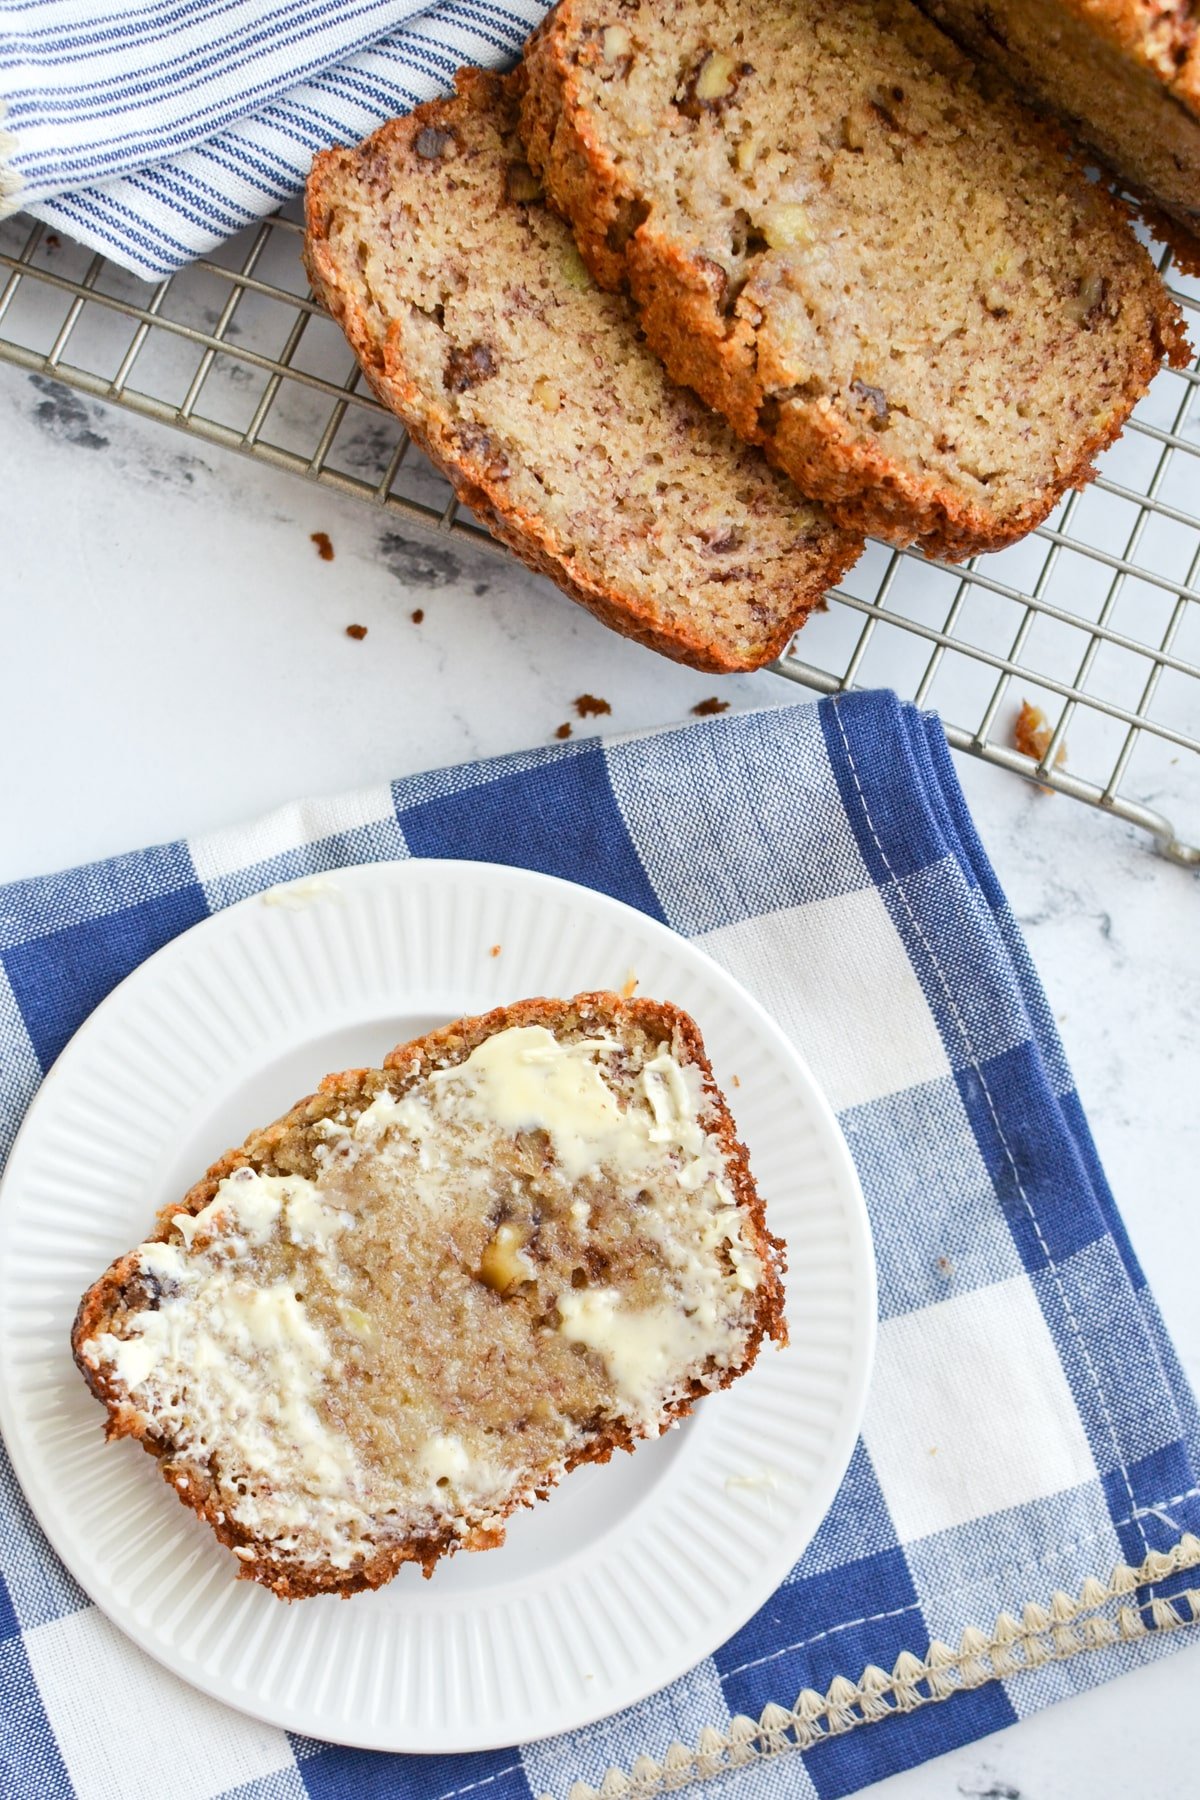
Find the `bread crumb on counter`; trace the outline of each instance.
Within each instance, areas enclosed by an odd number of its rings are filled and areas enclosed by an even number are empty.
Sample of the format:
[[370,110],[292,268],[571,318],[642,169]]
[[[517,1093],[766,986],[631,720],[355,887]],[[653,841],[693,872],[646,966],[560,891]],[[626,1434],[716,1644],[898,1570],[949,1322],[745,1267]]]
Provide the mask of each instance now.
[[335,553],[329,534],[323,531],[315,531],[310,534],[310,540],[314,545],[321,560],[328,562],[334,560]]
[[584,718],[610,715],[612,711],[611,705],[607,700],[590,694],[585,693],[576,697],[573,703],[579,717]]
[[348,637],[360,641],[366,637],[368,633],[368,628],[364,625],[355,623],[349,625],[345,628],[345,632]]
[[698,717],[715,716],[729,709],[730,703],[715,696],[711,696],[697,703],[691,708],[691,712]]

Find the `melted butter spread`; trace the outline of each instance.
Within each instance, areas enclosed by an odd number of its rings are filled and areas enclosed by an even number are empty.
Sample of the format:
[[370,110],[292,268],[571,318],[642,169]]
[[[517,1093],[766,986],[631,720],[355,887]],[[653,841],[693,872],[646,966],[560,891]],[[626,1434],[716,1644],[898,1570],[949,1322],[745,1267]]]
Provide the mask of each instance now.
[[572,1182],[601,1165],[620,1175],[637,1176],[657,1160],[665,1146],[674,1145],[701,1166],[688,1171],[696,1185],[721,1165],[719,1152],[706,1155],[705,1136],[697,1115],[701,1100],[698,1072],[685,1069],[665,1050],[643,1066],[639,1079],[648,1106],[621,1106],[613,1086],[605,1078],[604,1061],[620,1049],[617,1040],[598,1036],[563,1043],[543,1026],[515,1027],[484,1040],[461,1065],[433,1074],[430,1081],[452,1089],[459,1110],[508,1132],[545,1130],[564,1176]]
[[642,1116],[622,1110],[603,1076],[597,1055],[611,1047],[608,1039],[588,1039],[562,1044],[544,1026],[516,1027],[487,1039],[460,1066],[439,1073],[431,1079],[453,1090],[459,1107],[509,1132],[543,1130],[549,1135],[559,1166],[571,1182],[600,1163],[627,1170],[640,1159],[646,1140],[637,1127]]
[[[316,1122],[313,1178],[237,1169],[199,1213],[176,1213],[173,1237],[135,1252],[142,1275],[158,1285],[152,1302],[82,1348],[115,1376],[181,1456],[203,1465],[214,1450],[222,1467],[221,1505],[280,1555],[350,1566],[377,1541],[382,1516],[399,1535],[486,1525],[529,1477],[522,1432],[539,1430],[539,1482],[556,1475],[597,1412],[654,1436],[668,1402],[743,1360],[761,1266],[730,1188],[699,1072],[661,1047],[640,1062],[606,1034],[560,1040],[541,1026],[497,1032],[456,1066],[427,1075],[399,1097],[384,1087],[369,1104]],[[512,1361],[478,1383],[490,1331],[509,1330],[503,1354],[525,1365],[525,1389],[502,1411]],[[402,1305],[429,1304],[412,1334],[396,1336],[386,1282],[403,1280]],[[501,1427],[480,1424],[466,1391],[499,1400]],[[355,1415],[353,1405],[382,1391],[355,1383],[388,1382],[382,1412]],[[579,1279],[596,1245],[606,1274]],[[621,1286],[611,1277],[612,1254],[629,1255]],[[525,1204],[524,1224],[505,1222]],[[544,1248],[553,1224],[554,1260]]]
[[197,1452],[216,1445],[256,1478],[231,1508],[240,1522],[253,1532],[285,1537],[300,1524],[318,1521],[331,1546],[331,1560],[346,1567],[353,1557],[345,1526],[358,1476],[352,1444],[326,1424],[316,1406],[327,1377],[338,1372],[328,1344],[289,1283],[256,1284],[246,1256],[277,1232],[297,1243],[317,1241],[327,1246],[351,1221],[349,1215],[324,1205],[315,1184],[299,1177],[269,1177],[244,1167],[221,1183],[212,1201],[196,1215],[174,1215],[182,1242],[148,1243],[137,1252],[140,1269],[166,1289],[157,1306],[133,1313],[125,1337],[103,1332],[93,1342],[97,1354],[133,1394],[154,1381],[153,1414],[181,1448]]
[[647,1394],[660,1394],[674,1372],[705,1357],[712,1342],[712,1326],[672,1305],[659,1305],[633,1310],[623,1305],[621,1295],[613,1289],[602,1288],[564,1294],[558,1302],[564,1336],[599,1353],[608,1365],[619,1392],[635,1412],[643,1405]]

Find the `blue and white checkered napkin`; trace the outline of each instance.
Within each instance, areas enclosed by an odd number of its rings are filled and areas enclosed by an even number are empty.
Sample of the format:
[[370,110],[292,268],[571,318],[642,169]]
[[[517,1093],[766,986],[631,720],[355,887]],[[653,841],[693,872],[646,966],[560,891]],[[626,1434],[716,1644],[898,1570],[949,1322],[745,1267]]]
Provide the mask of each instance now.
[[170,273],[264,215],[301,189],[314,152],[331,144],[356,142],[384,119],[448,90],[459,65],[499,66],[512,60],[547,7],[534,0],[153,0],[0,0],[0,217],[22,208],[149,279]]
[[604,1794],[642,1796],[707,1775],[723,1800],[790,1800],[846,1793],[1168,1651],[1198,1618],[1200,1418],[1109,1194],[1036,975],[968,817],[937,720],[877,694],[716,719],[630,740],[572,743],[286,810],[259,824],[0,889],[0,1151],[53,1058],[102,995],[155,948],[213,910],[283,879],[359,861],[423,855],[515,862],[610,892],[689,936],[756,993],[805,1053],[837,1109],[865,1187],[877,1246],[882,1317],[873,1390],[860,1444],[831,1512],[787,1582],[737,1636],[671,1687],[618,1717],[556,1740],[463,1757],[384,1757],[289,1737],[189,1692],[111,1629],[58,1566],[10,1481],[0,1512],[0,1777],[7,1800],[160,1800],[167,1769],[172,1799],[394,1796],[398,1800],[520,1800],[605,1781]]

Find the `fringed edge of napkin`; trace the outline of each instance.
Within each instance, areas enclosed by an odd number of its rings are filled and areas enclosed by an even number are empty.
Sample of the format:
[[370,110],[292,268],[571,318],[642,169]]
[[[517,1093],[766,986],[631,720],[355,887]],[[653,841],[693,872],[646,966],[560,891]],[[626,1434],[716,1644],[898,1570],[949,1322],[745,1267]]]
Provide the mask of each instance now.
[[7,104],[0,95],[0,221],[21,209],[22,178],[11,165],[17,149],[17,139],[4,128],[7,115]]
[[580,1780],[571,1787],[567,1800],[645,1800],[692,1783],[735,1772],[765,1758],[811,1747],[821,1740],[888,1717],[948,1699],[953,1694],[1091,1651],[1141,1639],[1153,1631],[1168,1631],[1200,1622],[1200,1588],[1186,1588],[1170,1598],[1154,1597],[1142,1604],[1131,1600],[1139,1588],[1200,1565],[1200,1538],[1186,1532],[1169,1552],[1150,1551],[1139,1568],[1118,1563],[1106,1582],[1092,1576],[1083,1581],[1078,1598],[1057,1589],[1046,1604],[1025,1604],[1020,1620],[1007,1610],[998,1614],[990,1634],[968,1625],[956,1650],[934,1639],[922,1657],[902,1651],[891,1673],[869,1664],[856,1682],[837,1675],[824,1694],[804,1688],[791,1708],[768,1703],[757,1722],[745,1715],[731,1718],[724,1728],[705,1727],[694,1750],[678,1742],[669,1747],[661,1765],[648,1755],[639,1756],[628,1771],[610,1767],[598,1789]]

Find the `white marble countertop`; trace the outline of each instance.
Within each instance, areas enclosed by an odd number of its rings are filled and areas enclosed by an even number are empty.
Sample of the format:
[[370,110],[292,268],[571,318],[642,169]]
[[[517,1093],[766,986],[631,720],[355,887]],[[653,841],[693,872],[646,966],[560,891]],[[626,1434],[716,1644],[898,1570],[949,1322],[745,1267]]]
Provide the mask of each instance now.
[[[120,413],[47,393],[13,368],[0,369],[0,515],[3,519],[4,653],[0,661],[0,881],[236,821],[306,793],[335,791],[440,764],[549,741],[582,688],[609,699],[616,731],[675,720],[715,690],[714,678],[680,669],[607,632],[541,581],[488,553],[406,536],[379,512]],[[976,820],[1033,949],[1124,1217],[1193,1382],[1200,1387],[1200,1224],[1194,1173],[1200,1161],[1200,954],[1197,950],[1197,878],[1159,859],[1133,829],[964,758],[958,764]],[[1194,1793],[1200,1749],[1200,1641],[1169,1658],[870,1790],[885,1800],[1012,1800],[1181,1799]],[[725,680],[719,691],[737,706],[794,701],[799,690],[770,674]],[[1156,806],[1195,814],[1195,759],[1183,757]],[[321,562],[308,534],[327,531],[336,557]],[[350,622],[369,627],[363,642],[344,635]]]

